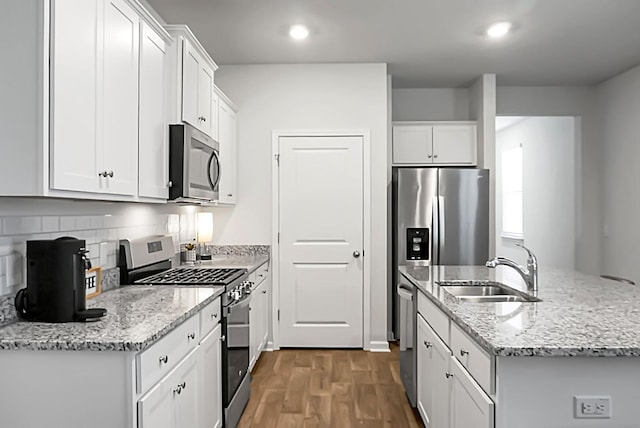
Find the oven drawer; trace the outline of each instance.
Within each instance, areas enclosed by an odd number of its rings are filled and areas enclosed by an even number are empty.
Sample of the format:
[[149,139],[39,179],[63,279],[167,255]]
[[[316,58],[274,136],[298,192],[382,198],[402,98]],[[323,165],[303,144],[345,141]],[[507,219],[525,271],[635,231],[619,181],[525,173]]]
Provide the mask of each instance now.
[[153,345],[136,356],[137,374],[137,392],[142,393],[146,391],[169,372],[186,355],[198,344],[200,337],[199,320],[199,316],[193,316],[180,325]]
[[200,337],[203,338],[217,326],[221,320],[221,306],[220,299],[218,296],[214,301],[210,303],[199,313],[200,321]]

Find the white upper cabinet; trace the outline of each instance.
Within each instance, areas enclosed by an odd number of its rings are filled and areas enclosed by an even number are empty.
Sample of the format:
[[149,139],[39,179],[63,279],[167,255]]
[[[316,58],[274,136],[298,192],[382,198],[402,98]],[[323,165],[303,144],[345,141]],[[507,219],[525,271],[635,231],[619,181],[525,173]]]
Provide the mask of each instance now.
[[97,140],[99,148],[98,171],[101,192],[129,195],[135,195],[137,191],[138,165],[138,73],[140,37],[140,19],[133,9],[123,0],[107,0],[104,5],[103,70],[102,76],[98,79],[102,102],[98,104],[102,109],[101,131]]
[[124,0],[88,1],[73,0],[68,2],[57,2],[53,9],[53,24],[52,135],[51,147],[52,189],[63,190],[134,195],[137,191],[138,89],[139,16]]
[[165,27],[174,40],[169,57],[171,67],[169,83],[171,94],[169,119],[171,123],[185,122],[217,140],[217,100],[214,93],[214,73],[218,67],[198,41],[188,27],[181,25],[170,25]]
[[96,48],[99,36],[97,18],[102,2],[95,0],[70,0],[56,3],[52,9],[51,50],[53,75],[51,81],[51,139],[52,143],[50,151],[52,175],[51,184],[52,188],[89,192],[98,191],[97,138],[97,81],[98,53]]
[[395,122],[393,126],[392,163],[396,165],[476,165],[476,122]]
[[[67,0],[58,2],[15,3],[17,17],[14,23],[8,15],[0,18],[0,28],[11,33],[37,34],[37,45],[22,37],[15,38],[15,51],[37,48],[34,55],[17,57],[15,62],[7,63],[0,77],[10,77],[13,84],[26,87],[36,87],[37,96],[25,99],[25,105],[10,106],[5,99],[0,100],[0,114],[16,107],[23,112],[23,129],[27,123],[36,130],[17,139],[10,135],[16,146],[11,168],[3,168],[0,177],[9,179],[18,171],[29,178],[17,185],[0,187],[0,195],[49,196],[112,200],[135,201],[139,196],[166,199],[166,189],[149,189],[155,186],[166,186],[166,145],[167,123],[164,96],[166,85],[165,76],[164,45],[171,37],[138,2],[133,0]],[[17,70],[30,70],[24,78],[18,77]],[[148,159],[148,164],[139,165],[139,158]],[[153,34],[163,36],[152,44]],[[143,173],[143,181],[139,183],[139,170]],[[149,144],[153,139],[157,147],[151,148]]]
[[142,23],[140,49],[139,128],[139,154],[138,165],[139,171],[138,192],[139,196],[144,197],[164,199],[168,199],[168,128],[166,116],[166,100],[167,96],[166,75],[166,42],[146,23]]
[[235,108],[231,102],[220,91],[217,97],[218,101],[218,140],[220,144],[220,155],[221,173],[218,202],[231,205],[235,204],[237,200],[237,120]]
[[466,124],[464,125],[437,125],[433,126],[433,136],[432,140],[434,160],[435,163],[452,164],[467,164],[472,165],[476,163],[476,124]]

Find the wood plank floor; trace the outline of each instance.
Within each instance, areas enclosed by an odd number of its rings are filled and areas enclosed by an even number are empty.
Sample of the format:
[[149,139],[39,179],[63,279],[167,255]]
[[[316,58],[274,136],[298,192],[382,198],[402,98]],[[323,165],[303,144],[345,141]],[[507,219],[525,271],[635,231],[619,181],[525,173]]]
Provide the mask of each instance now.
[[309,428],[320,427],[423,427],[418,415],[410,406],[401,382],[399,370],[399,351],[397,345],[391,344],[391,353],[374,353],[356,350],[291,349],[263,353],[252,373],[251,397],[238,426],[242,428],[247,427]]

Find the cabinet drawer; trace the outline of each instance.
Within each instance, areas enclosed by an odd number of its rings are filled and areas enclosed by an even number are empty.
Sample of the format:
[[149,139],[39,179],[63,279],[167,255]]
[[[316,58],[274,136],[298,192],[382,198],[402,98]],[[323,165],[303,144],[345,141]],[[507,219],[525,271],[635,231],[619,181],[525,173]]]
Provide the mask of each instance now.
[[421,292],[418,292],[418,311],[425,319],[445,343],[449,345],[449,318],[434,304]]
[[147,390],[170,371],[185,355],[198,344],[200,338],[199,331],[199,316],[193,316],[186,321],[146,350],[136,356],[137,371],[137,392],[141,393]]
[[212,302],[207,305],[204,309],[200,311],[199,315],[200,321],[200,338],[203,338],[218,325],[221,320],[221,309],[220,298],[218,297]]
[[489,394],[493,394],[494,385],[492,381],[493,377],[493,358],[487,353],[460,328],[456,323],[452,322],[451,327],[451,335],[450,348],[453,354],[468,371],[482,388]]
[[269,273],[269,263],[267,262],[260,266],[255,272],[255,284],[258,285],[262,282],[268,277]]

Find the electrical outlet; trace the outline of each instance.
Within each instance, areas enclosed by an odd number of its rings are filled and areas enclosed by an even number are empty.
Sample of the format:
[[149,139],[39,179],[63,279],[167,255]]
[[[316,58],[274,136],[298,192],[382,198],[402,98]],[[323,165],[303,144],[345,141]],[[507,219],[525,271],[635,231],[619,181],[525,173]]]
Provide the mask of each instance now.
[[574,418],[611,418],[611,396],[574,396]]

